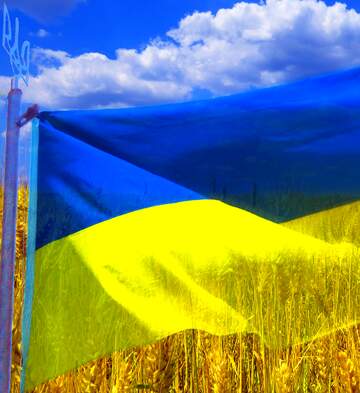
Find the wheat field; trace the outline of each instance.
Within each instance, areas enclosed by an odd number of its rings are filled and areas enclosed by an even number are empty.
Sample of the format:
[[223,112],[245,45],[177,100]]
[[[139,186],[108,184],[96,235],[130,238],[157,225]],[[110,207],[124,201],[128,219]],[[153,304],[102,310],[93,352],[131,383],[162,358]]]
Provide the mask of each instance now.
[[[267,348],[255,334],[238,334],[222,337],[213,336],[202,331],[190,330],[173,335],[151,345],[115,353],[87,364],[65,375],[61,376],[34,389],[32,393],[59,392],[73,393],[160,392],[199,392],[203,393],[218,392],[275,392],[279,393],[306,392],[320,393],[325,392],[360,392],[360,325],[337,330],[324,337],[299,345],[275,350]],[[25,263],[28,189],[23,184],[19,191],[15,292],[15,304],[13,334],[12,392],[19,392],[21,364],[21,319]],[[321,214],[305,218],[285,225],[299,231],[304,231],[304,220],[313,220],[314,235],[330,242],[348,241],[358,245],[360,241],[360,204],[356,203],[335,210],[325,216]],[[347,225],[339,226],[343,221],[347,221]],[[339,276],[339,281],[344,278]]]

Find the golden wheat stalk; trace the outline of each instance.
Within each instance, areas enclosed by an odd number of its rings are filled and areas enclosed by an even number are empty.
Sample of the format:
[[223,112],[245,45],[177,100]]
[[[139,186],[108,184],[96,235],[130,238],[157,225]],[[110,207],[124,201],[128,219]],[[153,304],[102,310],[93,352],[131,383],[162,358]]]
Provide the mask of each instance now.
[[[264,346],[256,335],[246,335],[236,334],[220,338],[200,331],[190,331],[180,332],[151,345],[140,348],[116,353],[91,362],[51,381],[45,383],[33,390],[33,393],[143,392],[199,392],[204,393],[219,392],[223,393],[236,392],[256,393],[261,392],[335,392],[360,392],[360,326],[355,326],[346,330],[340,330],[320,339],[307,343],[282,350],[270,350]],[[16,246],[15,302],[13,336],[12,392],[18,393],[21,367],[21,319],[24,283],[27,217],[27,205],[28,191],[25,185],[21,185],[19,195],[18,220]],[[331,238],[342,236],[360,238],[358,232],[353,230],[336,233],[332,232]],[[287,318],[297,318],[301,324],[303,315],[294,315],[293,304],[289,304]],[[340,287],[342,277],[334,275],[330,277],[334,285]],[[353,227],[359,228],[358,221],[352,219]]]

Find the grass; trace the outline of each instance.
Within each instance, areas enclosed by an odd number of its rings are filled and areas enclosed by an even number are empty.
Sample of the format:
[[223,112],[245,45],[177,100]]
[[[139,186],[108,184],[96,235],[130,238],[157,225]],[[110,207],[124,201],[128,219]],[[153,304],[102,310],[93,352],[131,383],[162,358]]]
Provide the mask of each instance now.
[[[191,330],[180,332],[148,346],[115,353],[87,364],[75,370],[37,387],[33,392],[99,393],[132,392],[275,392],[279,393],[292,392],[360,392],[360,326],[356,325],[331,332],[325,336],[285,348],[269,349],[256,334],[236,334],[228,336],[217,337],[202,331]],[[332,243],[349,242],[358,246],[360,242],[360,202],[283,224],[293,229],[308,233]],[[26,221],[27,189],[22,185],[19,197],[19,215],[17,234],[17,256],[15,290],[15,310],[13,330],[13,347],[12,392],[18,392],[21,366],[21,312],[23,293],[23,280],[26,237]],[[334,268],[328,276],[328,281],[314,277],[314,297],[318,290],[327,290],[332,297],[347,295],[347,306],[359,303],[359,259],[354,259],[353,276],[347,275]],[[295,312],[298,306],[287,293],[289,300],[281,318],[297,322],[300,328],[306,316]],[[301,273],[294,279],[297,269],[288,271],[288,278],[301,283]],[[353,308],[349,307],[349,321],[353,318]],[[333,298],[328,301],[336,305],[337,299]],[[284,292],[290,287],[284,281]]]

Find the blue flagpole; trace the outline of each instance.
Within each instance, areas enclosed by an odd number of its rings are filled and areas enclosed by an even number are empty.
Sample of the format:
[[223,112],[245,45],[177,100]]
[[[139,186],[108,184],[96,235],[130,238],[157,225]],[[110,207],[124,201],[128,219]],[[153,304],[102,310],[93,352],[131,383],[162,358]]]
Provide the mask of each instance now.
[[11,89],[8,95],[8,108],[6,137],[4,191],[3,208],[1,253],[0,276],[0,387],[0,393],[10,393],[11,381],[12,337],[13,308],[14,300],[14,277],[16,250],[16,230],[17,210],[18,188],[18,164],[19,142],[19,133],[20,129],[18,122],[20,115],[22,91],[18,87],[18,83],[17,78],[13,78],[11,85]]
[[28,354],[30,341],[30,337],[32,313],[32,307],[34,284],[35,255],[36,235],[37,189],[38,150],[39,128],[39,120],[34,118],[32,126],[31,151],[29,186],[29,197],[28,220],[28,232],[26,256],[26,265],[25,282],[23,308],[22,325],[22,366],[20,384],[20,392],[24,393],[26,381],[26,371]]

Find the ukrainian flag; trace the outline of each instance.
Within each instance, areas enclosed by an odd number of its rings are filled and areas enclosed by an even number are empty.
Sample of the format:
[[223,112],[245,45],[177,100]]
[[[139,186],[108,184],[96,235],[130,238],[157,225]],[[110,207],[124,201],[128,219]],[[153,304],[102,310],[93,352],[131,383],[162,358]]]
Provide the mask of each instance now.
[[[359,245],[354,217],[360,218],[360,113],[360,70],[354,70],[282,86],[204,101],[153,107],[109,110],[42,112],[39,125],[36,252],[30,337],[25,349],[26,390],[90,361],[117,350],[144,345],[185,329],[200,329],[218,335],[240,332],[257,332],[269,347],[279,347],[307,340],[359,320],[360,292]],[[336,287],[330,284],[337,281],[345,283]]]

